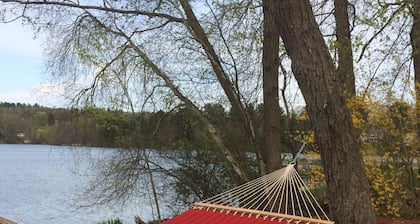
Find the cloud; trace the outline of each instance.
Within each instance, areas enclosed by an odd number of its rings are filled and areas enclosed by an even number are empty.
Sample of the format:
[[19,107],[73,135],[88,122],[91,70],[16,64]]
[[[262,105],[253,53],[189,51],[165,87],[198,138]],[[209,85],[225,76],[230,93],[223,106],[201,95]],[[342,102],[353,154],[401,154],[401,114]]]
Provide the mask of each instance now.
[[37,86],[30,91],[38,104],[43,105],[55,107],[64,107],[68,103],[66,98],[65,95],[64,85],[60,83],[46,83]]
[[53,83],[49,83],[47,84],[42,84],[34,88],[35,89],[31,90],[41,94],[56,94],[57,92],[61,92],[63,86],[61,85],[63,84]]

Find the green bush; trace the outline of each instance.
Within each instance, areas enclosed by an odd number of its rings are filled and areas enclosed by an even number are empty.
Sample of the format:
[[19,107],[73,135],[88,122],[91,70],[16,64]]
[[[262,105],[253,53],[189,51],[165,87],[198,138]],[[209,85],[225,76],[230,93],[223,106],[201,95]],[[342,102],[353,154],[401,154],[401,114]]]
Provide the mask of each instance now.
[[99,222],[98,224],[123,224],[123,223],[120,219],[116,218],[118,219],[107,219],[109,220]]

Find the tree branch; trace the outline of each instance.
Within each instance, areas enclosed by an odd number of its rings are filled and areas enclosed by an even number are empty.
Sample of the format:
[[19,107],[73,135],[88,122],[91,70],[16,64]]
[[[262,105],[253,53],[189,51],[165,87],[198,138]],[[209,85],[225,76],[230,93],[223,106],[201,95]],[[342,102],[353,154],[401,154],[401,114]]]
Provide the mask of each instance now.
[[364,54],[368,47],[377,36],[382,33],[385,28],[391,23],[394,18],[400,11],[404,6],[405,8],[405,4],[401,4],[399,8],[394,11],[383,26],[376,32],[374,34],[367,42],[363,47],[361,52],[357,60],[357,62],[361,62],[359,61],[363,58]]
[[157,17],[167,19],[168,21],[175,22],[184,23],[183,19],[179,18],[166,14],[162,13],[150,12],[139,10],[130,10],[114,8],[110,8],[105,6],[83,5],[76,3],[67,2],[51,1],[35,1],[15,0],[0,0],[0,2],[7,3],[11,3],[20,4],[25,6],[32,5],[49,5],[62,7],[66,7],[82,9],[87,10],[94,10],[113,13],[126,14],[140,15],[147,16],[151,18]]

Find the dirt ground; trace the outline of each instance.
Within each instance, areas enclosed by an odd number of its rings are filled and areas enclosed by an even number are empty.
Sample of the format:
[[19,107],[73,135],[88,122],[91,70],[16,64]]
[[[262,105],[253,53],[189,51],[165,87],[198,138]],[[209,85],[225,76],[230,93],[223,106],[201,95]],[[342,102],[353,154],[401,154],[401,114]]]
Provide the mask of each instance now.
[[393,218],[377,217],[377,224],[420,224],[420,219],[407,219],[397,218]]

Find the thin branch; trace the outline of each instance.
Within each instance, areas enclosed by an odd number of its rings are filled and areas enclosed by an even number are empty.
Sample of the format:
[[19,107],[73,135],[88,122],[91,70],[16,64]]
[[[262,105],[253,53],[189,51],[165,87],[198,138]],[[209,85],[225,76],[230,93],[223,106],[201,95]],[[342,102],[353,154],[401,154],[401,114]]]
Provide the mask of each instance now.
[[[366,94],[367,96],[368,91],[374,80],[375,79],[378,72],[383,63],[388,59],[388,57],[392,56],[394,53],[393,49],[395,48],[398,43],[398,41],[403,34],[402,30],[404,26],[401,26],[400,30],[399,30],[398,34],[394,39],[394,40],[389,48],[390,49],[385,52],[387,52],[381,60],[379,64],[378,64],[372,77],[369,79],[368,84],[365,89],[362,95],[363,97],[361,98],[365,98]],[[407,19],[404,21],[407,22]],[[403,25],[406,24],[405,22]],[[402,63],[405,64],[405,63],[406,62]],[[394,79],[393,83],[395,81]],[[399,73],[398,71],[397,74]]]
[[26,6],[31,5],[51,5],[55,6],[75,8],[87,10],[94,10],[123,14],[127,14],[142,15],[147,16],[153,18],[155,17],[167,19],[168,21],[175,22],[184,23],[183,19],[179,18],[166,14],[162,13],[150,12],[139,10],[129,10],[114,8],[109,8],[104,6],[86,5],[77,4],[68,2],[48,1],[37,1],[15,0],[0,0],[0,2],[21,4]]
[[238,79],[239,74],[237,68],[237,64],[232,52],[223,33],[224,33],[222,30],[221,25],[215,14],[213,10],[210,6],[207,0],[206,2],[208,5],[211,13],[216,22],[216,27],[224,44],[231,59],[233,63],[233,65],[232,66],[235,72],[235,85],[234,85],[239,96],[240,95],[239,86],[239,77]]
[[361,62],[359,61],[363,58],[364,54],[368,47],[378,35],[382,33],[385,28],[391,23],[394,18],[400,11],[400,9],[404,7],[405,5],[406,4],[402,4],[399,8],[394,11],[383,26],[376,32],[374,34],[363,47],[359,57],[358,58],[357,62]]
[[287,100],[285,92],[286,92],[287,84],[288,83],[287,78],[287,72],[280,58],[279,65],[281,72],[283,76],[283,85],[281,89],[281,93],[283,102],[285,106],[286,114],[289,120],[290,118],[291,120],[291,116],[288,103]]

